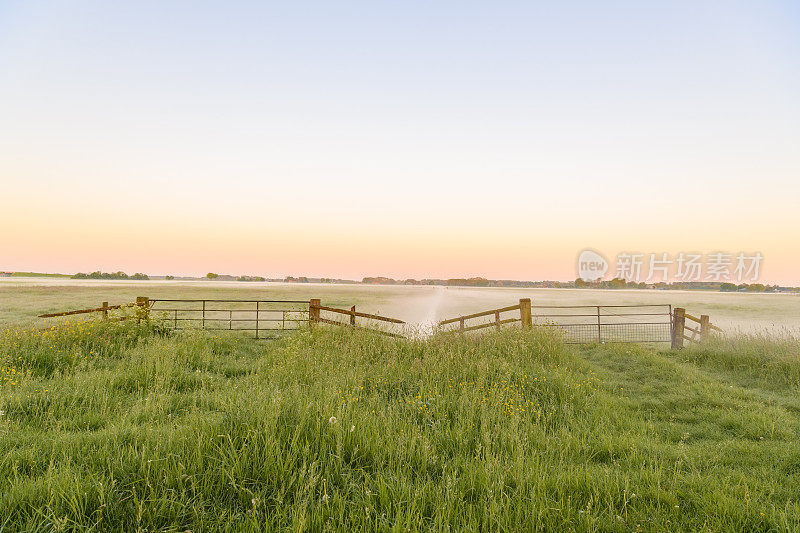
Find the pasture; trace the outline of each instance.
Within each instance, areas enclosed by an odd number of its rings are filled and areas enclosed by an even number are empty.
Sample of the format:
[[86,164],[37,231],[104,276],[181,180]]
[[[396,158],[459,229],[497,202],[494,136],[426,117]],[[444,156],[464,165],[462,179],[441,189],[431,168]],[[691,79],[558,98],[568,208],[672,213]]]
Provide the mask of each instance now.
[[731,332],[780,334],[800,334],[800,294],[766,294],[687,291],[630,290],[472,288],[450,287],[309,284],[191,281],[105,281],[33,278],[20,279],[0,278],[0,327],[19,324],[30,325],[42,322],[34,317],[43,313],[98,306],[105,300],[113,305],[131,302],[138,296],[157,298],[204,298],[299,299],[322,298],[323,304],[337,306],[356,306],[360,310],[399,318],[414,326],[424,326],[455,316],[513,304],[521,298],[531,298],[534,305],[611,305],[666,304],[684,308],[696,315],[709,314],[715,324]]
[[135,322],[81,321],[48,331],[9,329],[0,333],[0,511],[2,531],[50,531],[373,530],[788,531],[800,529],[800,366],[798,341],[717,340],[678,352],[631,345],[564,345],[552,331],[507,329],[476,337],[435,336],[422,340],[397,339],[325,325],[270,342],[198,332],[175,335]]
[[657,298],[711,314],[719,324],[754,315],[791,322],[799,299],[785,295],[479,289],[184,282],[76,282],[69,280],[0,282],[0,512],[1,531],[152,531],[373,530],[794,531],[800,529],[800,340],[789,335],[716,337],[678,352],[659,346],[601,344],[567,345],[552,328],[487,330],[480,336],[442,334],[407,339],[319,324],[264,343],[241,335],[201,331],[173,332],[146,321],[60,320],[47,329],[32,316],[43,312],[128,302],[143,294],[153,297],[321,299],[326,303],[388,314],[422,322],[511,302],[523,295],[541,303],[651,303]]

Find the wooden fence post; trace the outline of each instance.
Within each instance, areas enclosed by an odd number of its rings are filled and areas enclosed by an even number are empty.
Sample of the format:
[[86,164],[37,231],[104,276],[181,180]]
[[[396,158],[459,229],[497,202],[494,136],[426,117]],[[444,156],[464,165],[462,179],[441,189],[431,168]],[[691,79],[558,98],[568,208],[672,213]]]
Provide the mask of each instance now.
[[532,328],[532,319],[531,298],[524,298],[519,300],[520,305],[521,321],[523,328]]
[[685,308],[675,308],[673,312],[671,348],[674,349],[682,349],[684,345],[685,325]]
[[350,324],[351,326],[355,326],[356,324],[356,318],[355,313],[356,307],[354,304],[351,308],[352,315],[351,313],[350,318]]
[[149,318],[149,298],[140,296],[136,298],[136,304],[138,308],[137,313],[140,321],[142,318],[147,319]]
[[700,342],[706,341],[708,337],[710,328],[709,327],[709,322],[710,320],[709,315],[701,315],[700,320]]
[[[108,320],[108,310],[106,309],[105,308],[102,312],[102,319],[104,320]],[[102,303],[101,307],[106,308],[107,308],[109,304],[106,300],[106,302],[102,302]]]
[[320,316],[320,311],[319,307],[321,304],[321,299],[310,299],[309,304],[309,322],[312,327],[319,322]]

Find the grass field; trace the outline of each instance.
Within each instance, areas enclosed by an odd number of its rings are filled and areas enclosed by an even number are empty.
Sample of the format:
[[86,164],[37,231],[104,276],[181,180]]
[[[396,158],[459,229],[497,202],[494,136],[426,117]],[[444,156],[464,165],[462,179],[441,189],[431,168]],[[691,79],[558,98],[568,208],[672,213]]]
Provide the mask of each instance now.
[[0,334],[0,530],[13,531],[385,530],[790,531],[800,529],[800,342],[795,340],[717,339],[702,347],[673,352],[629,345],[564,346],[551,331],[508,329],[477,338],[432,337],[424,340],[400,340],[343,329],[317,328],[272,343],[197,333],[175,336],[129,321],[76,323],[48,331],[9,329]]
[[20,278],[0,278],[0,326],[45,324],[34,317],[39,314],[75,308],[98,307],[103,300],[115,304],[131,302],[138,296],[169,298],[226,298],[299,299],[321,298],[324,304],[338,306],[358,305],[359,310],[396,317],[416,325],[429,323],[458,315],[515,304],[520,298],[531,298],[534,305],[558,305],[669,304],[685,308],[694,315],[709,314],[714,323],[730,331],[784,333],[786,329],[800,336],[800,294],[765,294],[686,291],[625,290],[454,288],[435,287],[221,282],[186,281],[109,281]]
[[32,318],[38,313],[132,301],[135,297],[321,299],[326,303],[393,315],[418,323],[509,304],[525,296],[543,305],[670,303],[711,315],[717,324],[740,329],[791,328],[800,313],[800,299],[794,296],[643,291],[536,290],[183,282],[80,281],[31,279],[0,282],[0,438],[0,531],[311,530],[536,530],[635,531],[640,530],[791,531],[800,529],[800,342],[796,336],[730,336],[679,352],[634,345],[564,345],[553,331],[509,329],[477,337],[434,336],[407,340],[323,327],[268,342],[199,332],[176,335],[137,322],[48,322]]

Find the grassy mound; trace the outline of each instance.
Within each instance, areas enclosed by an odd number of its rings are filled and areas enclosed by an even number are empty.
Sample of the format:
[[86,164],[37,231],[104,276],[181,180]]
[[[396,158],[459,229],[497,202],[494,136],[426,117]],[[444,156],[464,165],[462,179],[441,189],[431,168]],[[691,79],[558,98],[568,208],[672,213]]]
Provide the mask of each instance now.
[[274,529],[405,530],[410,529],[535,530],[795,530],[800,528],[800,345],[795,341],[721,341],[676,353],[629,345],[564,346],[552,332],[505,330],[478,338],[436,337],[426,340],[400,340],[340,329],[307,330],[273,343],[199,334],[168,336],[130,321],[126,323],[84,323],[48,331],[10,330],[0,333],[0,515],[2,530],[254,530]]

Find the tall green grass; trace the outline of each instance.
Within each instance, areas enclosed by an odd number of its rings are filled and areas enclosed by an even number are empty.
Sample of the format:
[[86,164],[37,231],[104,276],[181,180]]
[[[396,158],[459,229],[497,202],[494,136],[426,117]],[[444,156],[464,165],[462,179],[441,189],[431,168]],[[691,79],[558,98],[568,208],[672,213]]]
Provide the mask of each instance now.
[[[566,346],[549,331],[504,330],[479,337],[436,337],[406,341],[346,329],[318,328],[269,343],[197,333],[175,336],[129,321],[121,323],[93,323],[45,332],[18,330],[0,334],[0,360],[16,369],[0,388],[0,531],[311,530],[551,530],[616,531],[645,530],[787,531],[800,529],[800,408],[796,405],[798,360],[790,355],[796,345],[715,342],[695,351],[670,352],[629,345]],[[766,377],[747,381],[754,372]]]

